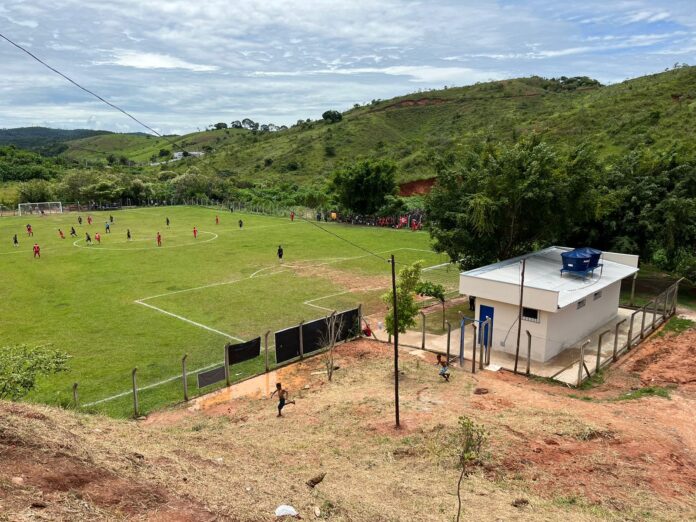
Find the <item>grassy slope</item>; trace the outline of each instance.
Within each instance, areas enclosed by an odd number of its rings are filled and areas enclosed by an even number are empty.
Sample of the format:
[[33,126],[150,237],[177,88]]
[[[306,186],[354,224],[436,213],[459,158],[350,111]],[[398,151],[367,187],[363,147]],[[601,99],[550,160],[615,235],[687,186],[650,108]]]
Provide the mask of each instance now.
[[[239,338],[245,339],[325,315],[324,311],[302,304],[306,300],[334,294],[356,287],[361,275],[365,278],[364,291],[380,285],[388,273],[388,265],[306,223],[277,218],[223,214],[220,226],[214,224],[214,210],[181,208],[124,211],[116,213],[112,235],[103,234],[104,214],[96,214],[92,227],[77,227],[75,214],[41,218],[3,218],[0,222],[0,269],[4,275],[0,281],[2,328],[2,343],[52,344],[72,354],[71,371],[44,382],[32,398],[60,404],[69,401],[71,384],[78,381],[83,405],[130,388],[130,369],[137,365],[142,386],[179,374],[182,354],[189,353],[188,366],[191,371],[221,360],[225,337],[133,303],[137,299],[222,282],[233,284],[170,295],[147,302]],[[396,251],[400,262],[424,259],[429,266],[443,261],[442,256],[426,251],[400,250],[404,248],[429,249],[428,234],[327,224],[330,229],[374,251]],[[145,411],[180,398],[180,383],[143,393],[142,400]],[[376,305],[379,292],[359,292],[322,300],[320,306],[343,309],[364,301]],[[102,232],[102,245],[77,249],[71,239],[59,240],[57,227],[68,233],[72,224],[79,230],[81,247],[85,229]],[[130,409],[130,397],[102,405],[110,414],[125,415]],[[257,360],[235,369],[237,379],[260,370],[263,361]],[[316,264],[318,260],[328,261],[319,277],[310,269],[294,270],[289,265]],[[285,249],[285,271],[280,272],[275,248],[282,243]],[[35,239],[42,247],[42,259],[33,261],[30,247]],[[35,238],[26,238],[22,227],[29,221],[34,225]],[[162,231],[165,248],[159,249],[153,244],[156,231]],[[21,249],[13,249],[10,241],[13,233],[19,233]],[[195,242],[190,229],[197,224],[202,234]],[[130,227],[134,241],[126,244],[125,229]],[[173,220],[171,230],[164,226],[165,214]],[[238,230],[237,217],[244,217],[244,230]],[[361,258],[336,262],[335,258]],[[253,280],[249,276],[264,268]]]
[[[225,130],[194,133],[181,138],[187,150],[199,150],[205,145],[213,146],[214,152],[203,159],[191,159],[172,166],[183,171],[193,165],[207,171],[226,170],[248,180],[290,178],[302,183],[326,176],[336,165],[360,157],[390,158],[398,162],[401,181],[427,178],[434,175],[432,158],[438,154],[465,149],[472,140],[487,136],[502,140],[512,140],[516,136],[533,131],[539,133],[549,142],[568,147],[587,141],[605,155],[625,152],[643,143],[664,147],[677,143],[692,153],[694,144],[685,138],[696,131],[694,114],[696,110],[696,66],[630,80],[613,86],[559,93],[544,90],[536,79],[516,79],[409,95],[347,111],[342,122],[333,125],[317,122],[278,133],[254,136],[245,131]],[[162,146],[161,140],[135,136],[122,143],[113,135],[79,140],[81,146],[125,155],[136,161],[145,161]],[[67,153],[76,158],[98,156],[87,151],[72,150]],[[299,170],[289,171],[288,165],[295,162],[299,165]],[[336,155],[326,154],[327,147],[333,147]],[[672,95],[683,95],[682,101],[675,101]],[[273,160],[272,166],[264,166],[265,159]],[[424,105],[412,104],[416,100],[426,100]]]

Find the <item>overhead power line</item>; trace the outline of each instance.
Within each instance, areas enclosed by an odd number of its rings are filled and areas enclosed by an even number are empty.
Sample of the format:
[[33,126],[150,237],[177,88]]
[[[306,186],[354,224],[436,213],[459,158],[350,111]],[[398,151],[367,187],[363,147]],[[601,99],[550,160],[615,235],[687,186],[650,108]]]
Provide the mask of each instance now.
[[140,120],[125,110],[113,103],[107,100],[93,91],[85,87],[32,53],[24,47],[15,42],[0,32],[0,37],[18,49],[25,53],[48,69],[57,74],[75,86],[107,105],[123,114],[134,121],[141,126],[157,136],[164,139],[173,146],[179,148],[182,152],[186,152],[183,148]]

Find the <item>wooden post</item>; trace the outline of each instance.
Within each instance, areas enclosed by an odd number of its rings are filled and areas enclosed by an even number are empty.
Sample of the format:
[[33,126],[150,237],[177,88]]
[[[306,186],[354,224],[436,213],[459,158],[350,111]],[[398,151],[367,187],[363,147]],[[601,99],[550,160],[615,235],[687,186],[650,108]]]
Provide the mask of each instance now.
[[79,408],[78,391],[78,382],[74,383],[72,389],[74,405],[77,410]]
[[528,376],[530,375],[531,365],[531,348],[532,336],[528,329],[526,332],[528,340],[527,352],[527,356],[526,375]]
[[229,351],[227,347],[227,345],[225,345],[224,350],[224,369],[226,384],[227,387],[229,387],[231,382],[230,376],[229,361]]
[[187,373],[186,364],[187,354],[185,354],[182,358],[182,367],[183,387],[184,401],[188,401],[189,399],[188,394],[188,390]]
[[395,386],[394,390],[395,394],[395,424],[396,428],[400,428],[399,401],[399,378],[398,355],[398,337],[399,333],[397,293],[396,284],[395,261],[393,253],[391,259],[392,290],[393,296],[393,314],[394,336],[394,380]]
[[426,318],[424,312],[420,311],[419,313],[420,313],[422,321],[422,336],[421,349],[425,351],[425,339],[426,333],[425,329],[426,325]]
[[139,417],[139,402],[138,398],[137,379],[137,367],[132,370],[132,382],[133,392],[134,416],[135,418]]
[[579,366],[577,382],[578,388],[582,384],[583,376],[583,369],[585,365],[584,356],[585,352],[585,348],[590,342],[590,340],[586,340],[581,346],[580,353]]
[[303,359],[304,357],[303,333],[303,328],[304,321],[300,321],[298,328],[299,332],[299,344],[300,358]]
[[515,359],[514,372],[516,375],[517,371],[520,345],[521,331],[521,325],[523,306],[524,282],[525,275],[526,259],[523,259],[522,262],[521,276],[520,287],[520,297],[518,315],[518,324],[516,346],[516,352]]
[[599,372],[601,364],[601,357],[602,341],[605,334],[610,333],[610,330],[606,330],[599,335],[598,341],[598,345],[596,361],[596,373]]
[[[615,362],[617,359],[618,343],[619,334],[619,331],[621,324],[625,323],[627,319],[625,318],[624,318],[616,324],[615,329],[615,335],[613,351],[612,360]],[[630,346],[630,337],[627,341],[627,346]]]
[[269,329],[265,334],[264,337],[264,342],[265,364],[265,370],[267,374],[269,371],[269,358],[268,341],[268,337],[271,332]]
[[635,286],[638,273],[637,272],[633,275],[631,291],[631,295],[629,304],[631,307],[634,306]]
[[451,329],[451,325],[449,321],[446,321],[447,331],[446,357],[447,363],[449,366],[450,358],[450,351]]

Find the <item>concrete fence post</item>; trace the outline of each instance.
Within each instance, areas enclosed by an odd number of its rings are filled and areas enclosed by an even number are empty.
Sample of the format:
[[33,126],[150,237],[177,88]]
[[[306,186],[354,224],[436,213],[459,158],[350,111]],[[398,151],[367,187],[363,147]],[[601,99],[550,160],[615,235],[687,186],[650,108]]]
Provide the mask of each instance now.
[[299,343],[300,359],[304,358],[304,354],[303,335],[303,328],[304,321],[300,321],[298,328],[299,332]]
[[631,290],[631,295],[629,304],[631,307],[634,306],[635,286],[636,284],[637,274],[636,272],[633,276]]
[[466,322],[463,318],[460,323],[460,339],[459,362],[461,368],[464,364],[464,358],[465,336],[465,330]]
[[642,315],[641,324],[640,339],[644,339],[645,335],[645,323],[646,317],[647,307],[649,303],[642,307]]
[[612,332],[609,330],[605,330],[599,335],[596,362],[596,373],[599,372],[601,365],[601,357],[602,345],[603,337],[607,334]]
[[490,361],[492,345],[492,333],[493,335],[492,326],[492,319],[489,328],[489,334],[487,339],[486,356],[486,366],[490,365]]
[[474,334],[472,346],[472,373],[475,374],[476,372],[476,361],[477,339],[477,330],[479,330],[479,325],[472,323],[473,330]]
[[531,365],[531,350],[532,336],[528,329],[527,331],[526,329],[526,333],[528,340],[527,352],[527,356],[526,375],[528,376],[530,375]]
[[419,311],[420,317],[421,315],[422,325],[421,330],[422,330],[421,334],[422,339],[421,340],[421,349],[425,350],[425,346],[426,326],[426,317],[423,311]]
[[134,416],[136,419],[139,415],[139,402],[138,398],[137,377],[137,367],[132,369],[132,384],[133,394]]
[[446,351],[447,363],[449,366],[450,357],[450,353],[451,331],[451,325],[449,321],[446,321],[447,332]]
[[585,365],[584,354],[585,356],[585,347],[590,344],[590,340],[586,340],[581,346],[580,350],[579,363],[579,367],[577,380],[577,384],[578,388],[582,383],[583,379],[583,369]]
[[78,384],[77,382],[73,384],[72,389],[74,406],[77,410],[79,408],[78,391]]
[[182,371],[183,385],[183,389],[184,401],[188,401],[189,400],[188,393],[187,370],[186,365],[187,354],[185,354],[182,358]]
[[264,338],[264,343],[265,365],[265,370],[267,374],[269,371],[269,360],[268,339],[269,334],[270,336],[271,331],[269,330],[265,333]]
[[363,320],[362,313],[362,305],[361,303],[358,307],[358,336],[362,337],[362,324]]
[[481,334],[479,340],[480,349],[479,354],[479,369],[483,370],[485,361],[485,350],[487,347],[488,341],[488,337],[490,337],[490,318],[487,318],[484,322],[481,328]]
[[656,327],[656,323],[658,310],[659,302],[661,296],[657,296],[654,300],[653,313],[652,317],[651,330],[654,331]]
[[678,297],[679,285],[683,278],[680,278],[674,285],[674,293],[672,299],[671,307],[671,311],[670,315],[673,315],[676,311],[676,310],[678,303]]
[[[624,318],[616,324],[615,329],[615,335],[613,351],[612,360],[615,362],[617,359],[618,343],[620,326],[628,320]],[[629,337],[627,340],[627,347],[630,347],[630,330],[629,332]]]
[[665,291],[664,296],[664,302],[662,314],[662,322],[666,321],[668,315],[667,312],[668,303],[669,299],[669,295],[672,289],[671,290],[671,287]]
[[231,383],[230,375],[229,360],[229,351],[227,347],[227,345],[225,345],[224,350],[224,370],[225,376],[226,386],[229,387]]

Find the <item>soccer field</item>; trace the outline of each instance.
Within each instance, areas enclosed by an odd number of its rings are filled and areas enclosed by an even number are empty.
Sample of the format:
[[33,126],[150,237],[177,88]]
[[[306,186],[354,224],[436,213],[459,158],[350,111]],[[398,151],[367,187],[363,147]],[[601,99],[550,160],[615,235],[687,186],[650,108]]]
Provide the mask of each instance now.
[[[121,416],[132,415],[131,370],[137,366],[142,411],[148,411],[182,399],[181,358],[187,353],[190,395],[197,394],[194,371],[221,363],[224,344],[232,340],[245,340],[338,310],[363,304],[367,315],[381,308],[380,298],[389,283],[390,264],[305,221],[187,207],[116,210],[110,235],[104,232],[109,213],[92,212],[93,225],[87,225],[87,213],[82,213],[83,225],[77,226],[78,213],[0,218],[0,291],[0,344],[50,344],[71,354],[70,371],[43,380],[29,399],[49,403],[70,404],[72,383],[79,383],[80,404],[86,409]],[[326,230],[385,257],[393,252],[401,264],[423,259],[427,267],[447,262],[446,257],[431,251],[428,233],[321,223]],[[231,376],[236,381],[263,370],[263,357],[231,367]],[[101,244],[85,245],[85,232],[101,234]],[[41,246],[41,259],[32,258],[33,242]],[[277,246],[282,244],[285,254],[281,263],[276,256]],[[26,223],[33,225],[34,238],[27,237]],[[162,233],[162,247],[156,246],[156,232]],[[17,233],[21,246],[12,246],[12,236]],[[76,227],[77,238],[69,237],[71,226]],[[126,228],[131,230],[132,242],[126,240]],[[198,239],[193,238],[193,226],[199,229]],[[63,241],[57,233],[60,227],[66,235]],[[169,228],[164,224],[167,217],[172,221]]]

